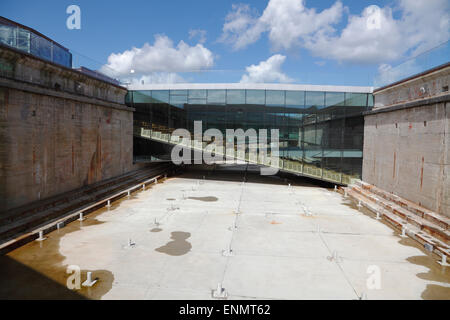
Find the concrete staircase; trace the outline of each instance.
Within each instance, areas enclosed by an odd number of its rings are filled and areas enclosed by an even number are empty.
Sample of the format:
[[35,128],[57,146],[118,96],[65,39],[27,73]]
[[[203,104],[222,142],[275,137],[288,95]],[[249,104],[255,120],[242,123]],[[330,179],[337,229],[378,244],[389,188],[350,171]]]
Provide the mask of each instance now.
[[342,188],[343,194],[348,196],[367,209],[376,215],[377,213],[381,219],[384,219],[401,232],[404,228],[405,234],[421,243],[430,251],[434,252],[440,256],[445,255],[450,258],[450,219],[444,216],[439,215],[434,212],[386,191],[359,180],[356,180],[347,187]]

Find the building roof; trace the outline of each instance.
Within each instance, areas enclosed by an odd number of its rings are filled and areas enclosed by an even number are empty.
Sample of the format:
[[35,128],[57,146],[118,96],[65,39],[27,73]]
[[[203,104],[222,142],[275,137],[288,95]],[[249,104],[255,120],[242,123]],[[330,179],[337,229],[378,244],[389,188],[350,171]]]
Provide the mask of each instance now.
[[323,85],[290,84],[248,83],[176,83],[174,84],[136,84],[126,86],[130,90],[177,90],[200,89],[233,89],[266,90],[282,90],[305,91],[316,91],[339,92],[364,93],[373,93],[373,87],[355,86],[345,86]]

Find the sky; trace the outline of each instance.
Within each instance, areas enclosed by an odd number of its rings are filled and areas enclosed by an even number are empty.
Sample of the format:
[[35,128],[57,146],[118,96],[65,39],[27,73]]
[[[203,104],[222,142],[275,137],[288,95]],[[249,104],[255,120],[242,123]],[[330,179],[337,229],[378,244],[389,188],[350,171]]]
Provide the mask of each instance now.
[[[450,40],[450,0],[400,0],[378,1],[344,0],[331,1],[311,0],[168,0],[162,1],[150,0],[108,1],[96,0],[72,1],[58,0],[0,0],[0,15],[35,29],[71,50],[75,67],[82,65],[105,73],[126,83],[216,82],[220,83],[243,82],[289,83],[335,85],[356,85],[371,86],[378,83],[394,80],[393,76],[406,76],[422,70],[411,58]],[[67,19],[73,23],[73,11],[66,12],[70,4],[80,7],[80,28],[68,29]],[[427,64],[437,65],[449,60],[447,55],[427,55]]]

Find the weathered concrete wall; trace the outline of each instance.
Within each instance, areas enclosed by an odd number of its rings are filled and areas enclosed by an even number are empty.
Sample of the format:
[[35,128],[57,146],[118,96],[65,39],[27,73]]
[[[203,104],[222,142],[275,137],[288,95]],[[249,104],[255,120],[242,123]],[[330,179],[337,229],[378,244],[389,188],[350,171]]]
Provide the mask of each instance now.
[[0,49],[0,211],[6,210],[128,172],[133,168],[132,159],[133,137],[133,109],[123,105],[126,89],[103,82],[74,71],[1,47]]
[[450,158],[449,154],[450,140],[450,107],[448,102],[450,94],[440,102],[433,103],[429,99],[427,104],[420,105],[413,107],[406,105],[402,108],[389,109],[385,112],[373,113],[365,116],[363,163],[363,180],[369,183],[421,205],[438,213],[450,217]]
[[421,76],[415,77],[401,81],[396,85],[392,85],[385,88],[380,88],[379,91],[375,90],[374,94],[375,98],[374,105],[374,109],[383,108],[398,104],[436,96],[443,94],[447,94],[449,92],[450,78],[450,66],[445,66],[442,68],[437,68],[437,70],[432,70]]

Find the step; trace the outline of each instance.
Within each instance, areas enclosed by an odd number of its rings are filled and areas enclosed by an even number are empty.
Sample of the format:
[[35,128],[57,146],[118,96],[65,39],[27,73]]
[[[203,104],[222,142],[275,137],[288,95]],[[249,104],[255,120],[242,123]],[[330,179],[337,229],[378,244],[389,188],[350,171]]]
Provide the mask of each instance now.
[[440,215],[415,203],[412,202],[401,197],[381,189],[373,185],[367,183],[360,180],[355,181],[355,185],[376,195],[394,203],[419,216],[448,230],[450,227],[450,218]]
[[427,244],[431,247],[433,252],[440,256],[445,255],[450,259],[450,246],[436,237],[433,236],[422,230],[415,225],[390,211],[372,199],[357,191],[350,187],[342,188],[347,194],[351,198],[357,202],[361,201],[361,205],[376,215],[379,211],[379,216],[390,224],[401,233],[403,227],[407,227],[407,235],[420,243],[424,245]]
[[415,213],[411,212],[405,208],[400,206],[395,203],[384,198],[379,198],[369,191],[361,188],[355,185],[349,187],[354,191],[359,193],[374,202],[381,206],[385,209],[400,217],[404,220],[422,230],[439,239],[445,243],[450,245],[450,232],[445,224],[439,225],[429,221],[423,218]]

